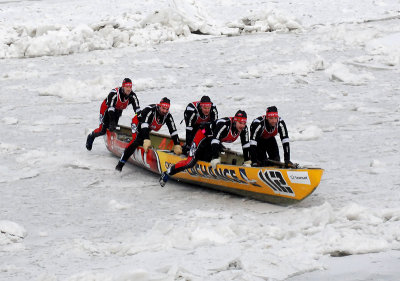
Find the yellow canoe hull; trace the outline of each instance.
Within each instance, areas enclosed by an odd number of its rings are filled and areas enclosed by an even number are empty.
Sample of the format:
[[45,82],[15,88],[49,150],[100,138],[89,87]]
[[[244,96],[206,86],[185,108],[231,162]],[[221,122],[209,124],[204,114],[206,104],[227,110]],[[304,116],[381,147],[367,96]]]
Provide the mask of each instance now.
[[[271,203],[286,204],[290,204],[304,200],[307,197],[319,186],[324,169],[307,167],[297,168],[267,167],[245,167],[240,165],[243,161],[242,155],[233,151],[225,153],[222,158],[222,164],[217,165],[216,169],[212,168],[209,162],[198,161],[194,167],[171,177],[175,180],[244,196]],[[141,146],[137,149],[128,161],[158,174],[160,174],[168,169],[168,167],[186,158],[185,157],[176,155],[171,151],[173,144],[169,136],[152,133],[151,138],[154,149],[150,149],[146,154]],[[122,126],[119,131],[111,133],[107,132],[105,139],[107,148],[117,156],[121,156],[130,139],[129,133],[130,129]],[[239,163],[239,165],[234,165],[227,163]]]

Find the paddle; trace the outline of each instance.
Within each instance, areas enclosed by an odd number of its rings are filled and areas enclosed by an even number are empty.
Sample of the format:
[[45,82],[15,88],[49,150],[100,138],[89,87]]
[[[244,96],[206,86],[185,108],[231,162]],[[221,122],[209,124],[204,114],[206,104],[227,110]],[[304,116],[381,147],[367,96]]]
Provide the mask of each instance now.
[[266,159],[266,163],[268,163],[281,167],[295,168],[299,168],[299,164],[295,163],[289,163],[287,166],[285,163],[278,161],[268,159],[267,161]]

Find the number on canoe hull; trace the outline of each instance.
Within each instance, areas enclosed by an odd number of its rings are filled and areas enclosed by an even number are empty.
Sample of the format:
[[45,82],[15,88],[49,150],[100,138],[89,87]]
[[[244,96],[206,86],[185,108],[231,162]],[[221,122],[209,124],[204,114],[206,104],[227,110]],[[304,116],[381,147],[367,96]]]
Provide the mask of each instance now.
[[275,193],[288,195],[291,196],[296,196],[291,188],[286,182],[281,172],[280,171],[272,170],[265,170],[264,173],[261,169],[258,174],[259,178],[271,188]]

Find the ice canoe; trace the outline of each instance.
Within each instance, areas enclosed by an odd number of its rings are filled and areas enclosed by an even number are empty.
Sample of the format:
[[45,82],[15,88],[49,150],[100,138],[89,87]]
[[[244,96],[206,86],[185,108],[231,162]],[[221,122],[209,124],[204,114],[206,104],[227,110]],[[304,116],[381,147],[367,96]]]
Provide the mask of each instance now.
[[[210,162],[198,161],[194,167],[178,174],[174,175],[172,179],[188,183],[231,193],[271,203],[284,204],[292,204],[303,200],[307,197],[316,189],[320,182],[323,173],[323,169],[314,167],[285,168],[283,163],[276,162],[274,166],[262,167],[243,167],[243,154],[230,150],[226,150],[221,156],[221,164],[217,165],[216,169],[212,169]],[[173,142],[169,136],[152,132],[150,136],[153,148],[146,153],[142,147],[138,147],[134,153],[129,159],[129,162],[147,169],[159,175],[170,166],[184,159],[185,155],[177,156],[172,152]],[[131,139],[131,129],[121,125],[115,132],[108,132],[104,137],[107,149],[117,156],[120,157]],[[153,180],[158,181],[158,178]]]

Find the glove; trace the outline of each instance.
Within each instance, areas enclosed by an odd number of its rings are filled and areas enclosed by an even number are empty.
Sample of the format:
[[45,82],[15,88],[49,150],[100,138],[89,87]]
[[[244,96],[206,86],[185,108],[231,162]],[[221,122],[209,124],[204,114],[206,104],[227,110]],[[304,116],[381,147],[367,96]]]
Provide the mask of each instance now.
[[221,158],[219,157],[211,160],[211,165],[213,169],[216,169],[217,165],[221,163]]
[[252,161],[250,160],[246,161],[244,161],[243,166],[246,167],[251,167]]
[[145,139],[143,143],[143,147],[145,152],[147,152],[149,148],[150,146],[151,148],[151,140],[149,139]]
[[116,129],[116,122],[114,121],[110,121],[109,127],[109,131],[112,132],[114,132]]
[[179,145],[174,145],[173,150],[176,155],[178,155],[182,154],[182,147],[178,144]]

